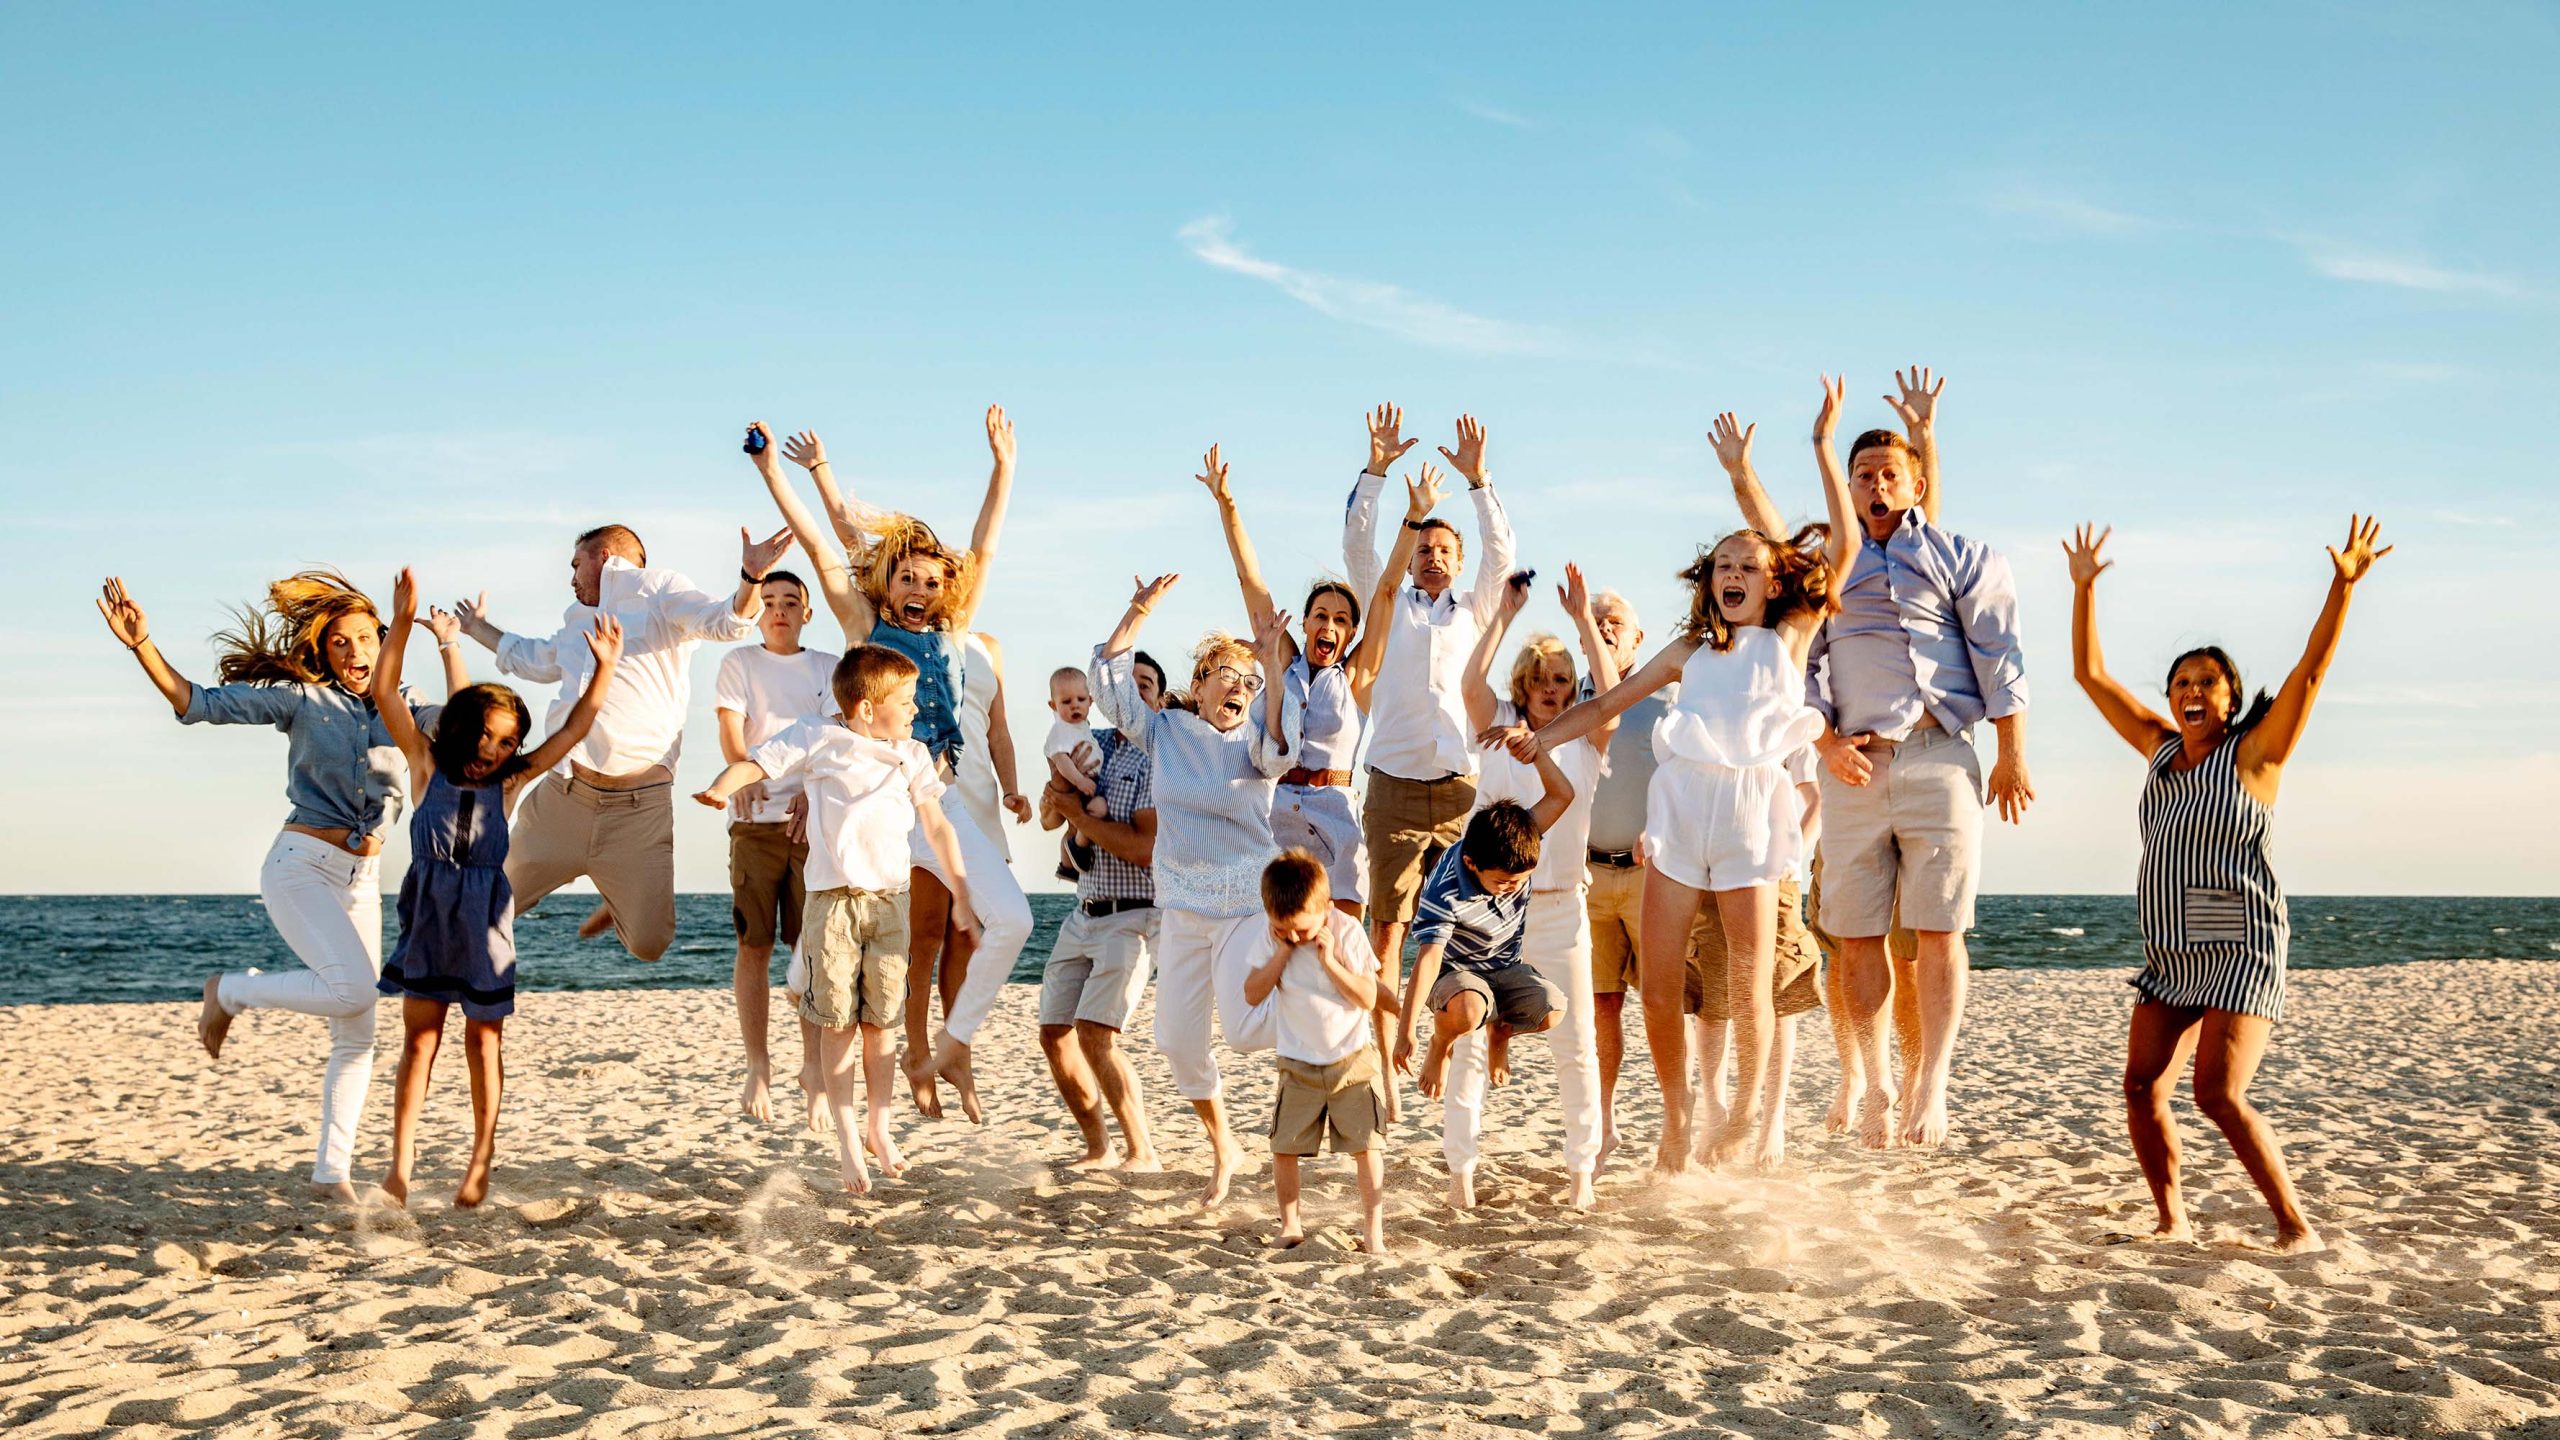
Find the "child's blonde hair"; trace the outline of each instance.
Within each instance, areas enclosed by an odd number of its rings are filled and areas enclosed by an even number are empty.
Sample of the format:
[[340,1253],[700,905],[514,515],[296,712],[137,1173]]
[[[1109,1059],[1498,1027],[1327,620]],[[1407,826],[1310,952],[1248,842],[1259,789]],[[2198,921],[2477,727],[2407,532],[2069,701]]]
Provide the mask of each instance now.
[[236,627],[216,634],[214,643],[220,651],[216,675],[221,683],[294,682],[325,685],[333,682],[326,655],[326,636],[334,622],[351,615],[365,616],[380,629],[380,618],[371,600],[333,569],[311,569],[270,583],[264,606],[235,608]]
[[1525,720],[1529,709],[1531,685],[1547,661],[1561,662],[1569,685],[1577,679],[1577,672],[1571,652],[1559,638],[1551,634],[1540,634],[1527,641],[1517,653],[1510,672],[1509,697]]
[[877,531],[864,537],[852,559],[854,583],[865,598],[884,618],[888,613],[888,588],[899,566],[913,559],[944,565],[947,579],[934,608],[927,616],[927,623],[938,630],[951,628],[956,617],[968,612],[967,599],[977,577],[971,552],[946,547],[927,523],[910,515],[889,514],[881,517]]

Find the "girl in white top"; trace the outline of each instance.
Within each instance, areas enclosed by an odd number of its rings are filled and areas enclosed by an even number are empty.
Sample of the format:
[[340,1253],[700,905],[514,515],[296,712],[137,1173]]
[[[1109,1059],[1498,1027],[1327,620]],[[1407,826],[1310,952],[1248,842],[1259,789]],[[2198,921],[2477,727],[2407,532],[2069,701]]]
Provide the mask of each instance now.
[[[1567,996],[1563,1019],[1546,1033],[1554,1054],[1569,1184],[1568,1205],[1588,1208],[1602,1144],[1602,1118],[1587,917],[1583,902],[1592,803],[1617,721],[1612,715],[1582,737],[1556,746],[1548,752],[1572,785],[1572,801],[1543,838],[1540,859],[1531,878],[1523,944],[1525,962]],[[1521,648],[1511,666],[1507,698],[1497,694],[1490,679],[1495,656],[1530,594],[1529,576],[1521,574],[1507,584],[1494,618],[1479,638],[1464,677],[1462,697],[1480,746],[1476,810],[1507,800],[1534,808],[1546,791],[1536,767],[1519,761],[1507,748],[1512,734],[1554,721],[1578,693],[1574,664],[1563,642],[1542,634]],[[1488,1046],[1487,1030],[1461,1038],[1453,1048],[1444,1100],[1443,1151],[1451,1172],[1450,1200],[1460,1209],[1474,1206],[1473,1180],[1486,1088],[1508,1079],[1507,1033]],[[1601,639],[1582,572],[1571,564],[1557,596],[1574,622],[1598,692],[1605,692],[1620,679],[1608,645]]]
[[[1804,666],[1814,627],[1833,606],[1832,576],[1844,573],[1855,538],[1845,480],[1827,453],[1820,468],[1830,522],[1783,540],[1748,529],[1726,536],[1680,574],[1692,589],[1692,610],[1679,635],[1623,683],[1571,709],[1538,732],[1549,751],[1586,735],[1665,683],[1679,680],[1679,698],[1655,728],[1658,769],[1647,795],[1644,954],[1684,956],[1703,892],[1714,891],[1728,945],[1737,1074],[1749,1078],[1708,1153],[1722,1162],[1752,1146],[1769,1110],[1760,1089],[1775,1031],[1773,981],[1777,882],[1795,872],[1801,846],[1799,798],[1784,769],[1787,758],[1821,731],[1821,719],[1804,701]],[[1684,966],[1647,966],[1642,979],[1645,1027],[1664,1101],[1666,1121],[1656,1168],[1675,1173],[1686,1169],[1690,1158]],[[1820,430],[1835,421],[1842,385],[1827,377]]]

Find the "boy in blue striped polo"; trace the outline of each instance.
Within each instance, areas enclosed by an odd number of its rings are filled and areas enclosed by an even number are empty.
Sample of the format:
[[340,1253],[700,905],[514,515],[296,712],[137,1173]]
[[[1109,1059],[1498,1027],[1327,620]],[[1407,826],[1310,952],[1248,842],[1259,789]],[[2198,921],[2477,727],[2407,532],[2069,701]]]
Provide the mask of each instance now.
[[1421,947],[1405,988],[1395,1056],[1397,1068],[1412,1074],[1417,997],[1434,1016],[1431,1040],[1418,1076],[1424,1095],[1438,1099],[1443,1093],[1451,1048],[1460,1037],[1487,1025],[1487,1062],[1496,1084],[1507,1078],[1507,1047],[1512,1034],[1545,1032],[1561,1021],[1567,997],[1523,960],[1522,945],[1531,875],[1538,865],[1543,831],[1571,800],[1571,787],[1542,754],[1540,768],[1554,805],[1542,800],[1537,812],[1509,801],[1488,806],[1471,817],[1460,843],[1446,852],[1426,881],[1417,905],[1413,935]]

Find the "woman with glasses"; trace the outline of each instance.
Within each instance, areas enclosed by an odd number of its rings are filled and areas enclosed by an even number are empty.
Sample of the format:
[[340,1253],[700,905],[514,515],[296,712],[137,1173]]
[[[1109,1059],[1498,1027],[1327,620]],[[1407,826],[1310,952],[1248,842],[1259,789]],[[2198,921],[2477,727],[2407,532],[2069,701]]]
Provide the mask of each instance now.
[[1275,611],[1256,616],[1252,645],[1214,631],[1195,650],[1190,688],[1155,710],[1146,706],[1135,679],[1135,648],[1143,621],[1179,577],[1167,574],[1139,583],[1124,615],[1095,654],[1090,680],[1104,717],[1150,756],[1156,823],[1152,863],[1159,920],[1155,1041],[1169,1063],[1177,1089],[1200,1117],[1215,1156],[1198,1204],[1205,1209],[1223,1201],[1243,1153],[1230,1134],[1221,1100],[1221,1075],[1211,1047],[1211,1025],[1221,1016],[1229,1044],[1258,1049],[1247,1033],[1241,975],[1215,977],[1216,941],[1236,920],[1260,914],[1260,872],[1277,853],[1270,817],[1276,779],[1292,767],[1301,713],[1285,686],[1265,686],[1264,671],[1284,669],[1289,657],[1289,616]]

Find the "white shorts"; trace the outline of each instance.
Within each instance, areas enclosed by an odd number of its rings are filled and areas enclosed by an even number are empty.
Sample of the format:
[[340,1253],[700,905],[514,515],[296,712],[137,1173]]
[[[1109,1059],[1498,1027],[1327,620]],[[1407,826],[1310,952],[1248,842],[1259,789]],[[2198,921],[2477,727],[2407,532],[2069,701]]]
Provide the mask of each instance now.
[[1270,817],[1274,839],[1281,848],[1305,848],[1324,865],[1333,899],[1364,905],[1369,863],[1362,822],[1349,787],[1285,785],[1275,788]]
[[1737,769],[1675,758],[1660,765],[1649,782],[1643,848],[1654,869],[1672,881],[1703,891],[1731,891],[1793,878],[1802,859],[1801,800],[1781,763]]

